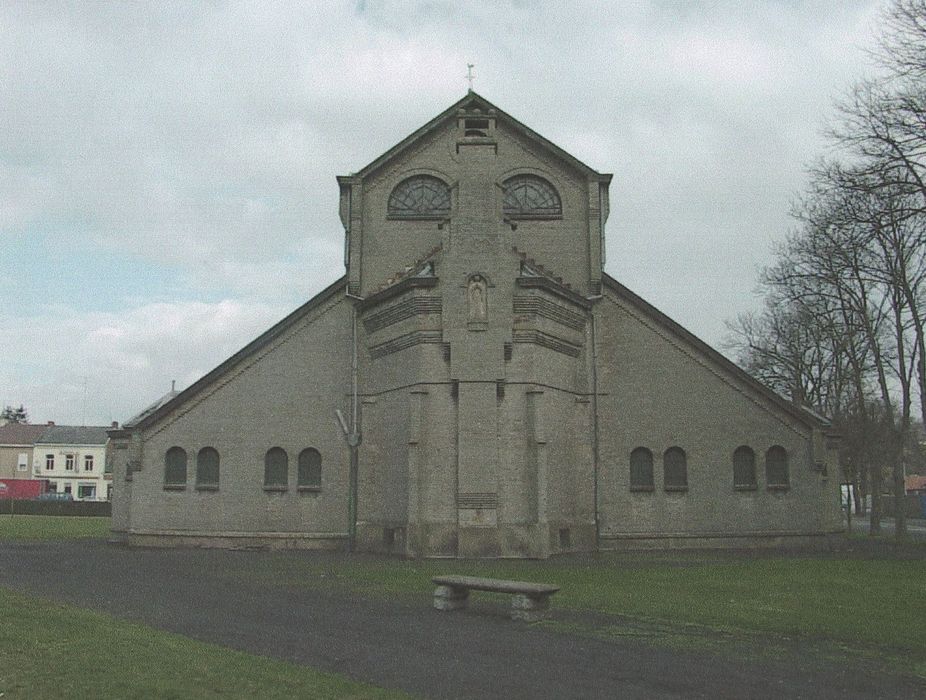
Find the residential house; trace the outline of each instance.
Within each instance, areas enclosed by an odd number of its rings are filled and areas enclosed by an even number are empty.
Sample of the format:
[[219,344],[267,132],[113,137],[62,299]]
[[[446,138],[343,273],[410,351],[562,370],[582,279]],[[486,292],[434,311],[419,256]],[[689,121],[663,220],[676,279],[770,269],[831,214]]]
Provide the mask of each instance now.
[[71,494],[74,500],[87,501],[97,501],[110,500],[112,493],[111,474],[106,471],[107,443],[107,426],[60,426],[50,423],[35,444],[33,456],[33,477],[49,480],[48,491]]
[[47,426],[22,423],[8,423],[0,427],[0,479],[32,479],[33,451],[35,442],[41,437]]

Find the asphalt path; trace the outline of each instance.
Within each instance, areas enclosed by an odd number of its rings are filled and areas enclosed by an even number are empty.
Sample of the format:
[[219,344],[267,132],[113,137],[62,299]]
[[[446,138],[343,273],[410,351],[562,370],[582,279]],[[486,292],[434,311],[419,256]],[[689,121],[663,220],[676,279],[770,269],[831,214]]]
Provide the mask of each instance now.
[[890,675],[883,670],[852,667],[831,658],[807,664],[807,653],[798,646],[787,653],[760,659],[725,652],[681,650],[615,635],[607,639],[567,631],[576,620],[566,611],[554,609],[553,617],[564,624],[527,624],[510,621],[500,603],[473,604],[469,611],[446,613],[432,609],[426,594],[399,599],[367,598],[330,587],[315,587],[266,576],[244,574],[274,570],[282,557],[323,559],[346,555],[181,549],[132,549],[92,540],[62,543],[0,544],[0,585],[18,591],[105,612],[193,638],[343,674],[352,678],[430,698],[840,698],[905,698],[926,696],[926,684],[917,679]]

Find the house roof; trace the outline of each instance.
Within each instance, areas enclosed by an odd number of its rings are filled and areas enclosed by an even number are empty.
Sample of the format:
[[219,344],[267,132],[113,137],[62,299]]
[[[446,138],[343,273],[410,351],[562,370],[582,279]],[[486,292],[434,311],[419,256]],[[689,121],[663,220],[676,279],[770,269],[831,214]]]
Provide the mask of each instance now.
[[496,120],[502,122],[531,141],[538,144],[557,157],[581,172],[588,177],[609,183],[613,175],[598,172],[502,110],[474,91],[469,91],[465,96],[360,170],[355,176],[364,177],[400,155],[407,149],[422,138],[440,128],[445,122],[456,118],[460,109],[477,107],[484,112],[494,111]]
[[48,426],[46,425],[35,425],[23,423],[10,423],[0,427],[0,445],[33,445],[42,435]]
[[54,425],[46,427],[40,438],[36,441],[36,445],[60,444],[73,445],[105,445],[108,438],[107,432],[110,428],[106,426],[79,426]]
[[177,396],[180,392],[173,388],[154,402],[135,415],[125,421],[123,426],[128,427],[133,426],[145,419],[149,415],[153,413],[172,399]]
[[602,273],[605,286],[638,308],[650,318],[672,333],[680,337],[735,377],[769,400],[779,408],[803,423],[826,429],[831,427],[830,421],[809,408],[797,405],[766,386],[705,342],[627,288],[608,274]]
[[926,475],[919,475],[913,474],[905,476],[905,492],[909,493],[915,491],[926,491]]

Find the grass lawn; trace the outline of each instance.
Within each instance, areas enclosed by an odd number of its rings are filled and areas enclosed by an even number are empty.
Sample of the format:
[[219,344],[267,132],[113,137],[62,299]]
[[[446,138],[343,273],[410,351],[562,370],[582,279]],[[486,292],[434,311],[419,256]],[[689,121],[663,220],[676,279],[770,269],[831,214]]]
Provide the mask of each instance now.
[[105,538],[109,535],[110,517],[62,516],[28,515],[0,515],[0,541],[40,541],[93,538]]
[[829,640],[861,649],[871,649],[923,659],[926,651],[926,560],[862,559],[839,555],[814,557],[736,558],[728,554],[681,553],[668,554],[609,554],[587,559],[555,559],[548,561],[406,561],[376,558],[338,559],[314,563],[310,557],[271,567],[275,580],[312,586],[329,585],[372,595],[415,594],[425,596],[434,591],[429,577],[439,573],[460,573],[555,583],[563,588],[552,600],[555,607],[603,612],[660,622],[702,625],[717,629],[762,632]]
[[186,698],[219,696],[249,698],[402,698],[406,695],[355,682],[340,676],[223,648],[85,610],[22,596],[0,588],[0,695],[4,698],[116,697],[121,698]]

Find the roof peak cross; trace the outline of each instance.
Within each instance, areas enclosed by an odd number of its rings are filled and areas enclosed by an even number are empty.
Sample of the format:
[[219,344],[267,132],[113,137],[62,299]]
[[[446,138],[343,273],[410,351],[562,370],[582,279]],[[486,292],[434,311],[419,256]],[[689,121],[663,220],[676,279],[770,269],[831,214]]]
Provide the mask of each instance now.
[[469,84],[468,92],[473,92],[473,82],[476,76],[473,74],[472,70],[475,64],[467,63],[467,73],[466,78]]

